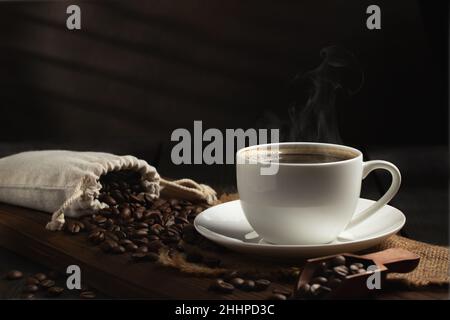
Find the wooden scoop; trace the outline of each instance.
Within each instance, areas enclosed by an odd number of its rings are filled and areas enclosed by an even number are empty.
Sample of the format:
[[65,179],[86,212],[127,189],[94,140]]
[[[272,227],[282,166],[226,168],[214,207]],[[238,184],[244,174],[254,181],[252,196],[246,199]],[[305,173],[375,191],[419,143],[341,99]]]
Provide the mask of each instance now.
[[[297,298],[314,299],[340,299],[363,298],[372,292],[376,292],[378,289],[369,289],[367,282],[368,278],[372,276],[369,282],[375,284],[374,273],[379,273],[379,282],[381,290],[388,272],[401,273],[408,273],[415,269],[419,263],[420,257],[413,253],[403,249],[397,248],[393,248],[370,254],[360,256],[347,253],[343,254],[311,259],[308,260],[303,271],[300,275],[295,292]],[[342,272],[342,267],[335,269],[339,265],[338,261],[343,261],[344,256],[347,268],[352,265],[355,273],[346,275]],[[363,271],[372,265],[375,271]],[[357,271],[357,266],[362,264],[364,267]],[[317,285],[312,288],[313,282]],[[324,288],[320,288],[317,283]],[[323,278],[327,279],[326,283]],[[319,280],[323,280],[322,284]]]

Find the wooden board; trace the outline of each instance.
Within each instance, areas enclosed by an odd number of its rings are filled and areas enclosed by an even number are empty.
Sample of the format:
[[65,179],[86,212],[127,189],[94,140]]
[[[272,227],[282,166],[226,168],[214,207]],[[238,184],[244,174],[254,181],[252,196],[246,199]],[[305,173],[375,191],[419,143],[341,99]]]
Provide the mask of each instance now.
[[[159,266],[153,263],[131,263],[127,255],[108,255],[101,252],[99,248],[90,246],[83,235],[68,235],[62,232],[51,232],[44,229],[50,215],[41,212],[8,205],[0,204],[0,245],[45,266],[56,270],[65,273],[67,266],[74,264],[80,266],[82,273],[82,281],[112,297],[125,298],[195,299],[264,299],[269,295],[270,291],[262,293],[237,291],[232,294],[222,295],[207,290],[212,279],[195,277],[183,274],[175,270]],[[274,288],[281,285],[274,284]]]
[[[183,274],[173,269],[161,267],[153,263],[131,263],[126,256],[108,255],[103,253],[96,247],[89,245],[83,235],[70,236],[61,232],[50,232],[45,229],[45,225],[49,218],[48,214],[24,208],[4,204],[0,204],[0,246],[48,268],[64,273],[68,265],[76,264],[82,269],[82,283],[96,289],[108,297],[119,298],[176,299],[266,299],[270,292],[245,292],[237,290],[232,294],[223,295],[207,290],[212,279],[195,277]],[[448,290],[444,288],[428,288],[421,290],[411,291],[401,287],[392,287],[376,297],[382,299],[448,299]],[[271,288],[289,288],[282,284],[274,283]],[[32,269],[28,264],[18,268],[23,270]],[[2,296],[8,297],[6,293],[2,292]]]

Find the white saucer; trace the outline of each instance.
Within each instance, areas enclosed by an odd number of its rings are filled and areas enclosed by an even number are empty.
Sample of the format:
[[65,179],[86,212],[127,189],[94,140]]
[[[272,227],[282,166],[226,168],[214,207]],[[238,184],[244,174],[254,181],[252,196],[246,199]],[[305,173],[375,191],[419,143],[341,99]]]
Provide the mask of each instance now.
[[[386,205],[364,221],[345,231],[335,241],[326,244],[308,245],[279,245],[267,243],[256,234],[246,219],[241,207],[239,199],[209,208],[198,215],[194,222],[194,226],[200,234],[216,243],[235,251],[247,254],[290,259],[315,257],[343,253],[349,253],[363,250],[378,244],[386,238],[400,230],[407,220],[401,211],[391,206]],[[360,212],[375,201],[359,198],[357,212]]]

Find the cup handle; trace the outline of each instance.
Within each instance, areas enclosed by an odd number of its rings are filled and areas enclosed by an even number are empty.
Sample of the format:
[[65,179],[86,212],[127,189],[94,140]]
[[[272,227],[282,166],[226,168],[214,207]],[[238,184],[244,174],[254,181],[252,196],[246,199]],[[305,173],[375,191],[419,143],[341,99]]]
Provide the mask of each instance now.
[[392,177],[392,181],[390,186],[386,193],[377,201],[364,210],[360,214],[355,214],[353,218],[347,226],[346,229],[350,228],[358,224],[366,219],[381,208],[391,200],[395,196],[398,191],[401,184],[401,175],[399,169],[393,164],[389,162],[380,160],[375,160],[373,161],[368,161],[363,163],[363,172],[362,179],[366,178],[371,171],[378,169],[382,169],[386,170],[390,173]]

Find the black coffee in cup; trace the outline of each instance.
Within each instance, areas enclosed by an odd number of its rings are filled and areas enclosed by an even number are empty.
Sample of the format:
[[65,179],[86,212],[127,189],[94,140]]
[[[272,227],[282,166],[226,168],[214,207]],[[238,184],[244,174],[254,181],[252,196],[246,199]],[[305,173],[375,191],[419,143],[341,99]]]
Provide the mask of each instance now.
[[296,147],[288,146],[290,147],[280,146],[278,150],[250,150],[246,156],[249,159],[256,159],[262,162],[280,163],[303,164],[310,164],[338,162],[351,159],[357,156],[355,153],[331,147],[318,147],[306,146]]
[[287,153],[285,154],[280,154],[277,158],[269,161],[281,163],[322,163],[337,162],[347,160],[351,158],[345,157],[332,154],[319,154],[297,153]]

